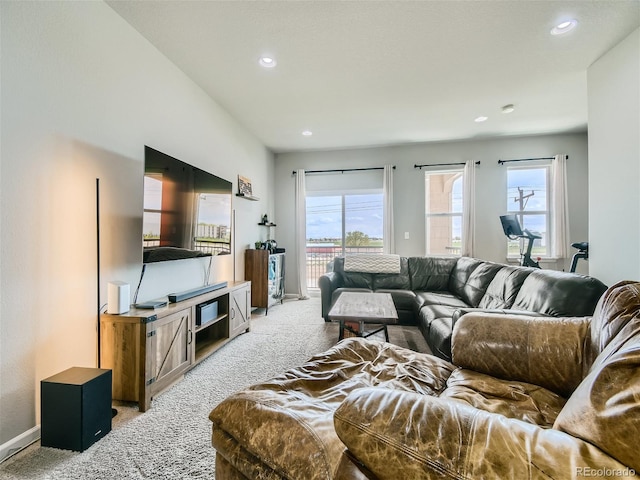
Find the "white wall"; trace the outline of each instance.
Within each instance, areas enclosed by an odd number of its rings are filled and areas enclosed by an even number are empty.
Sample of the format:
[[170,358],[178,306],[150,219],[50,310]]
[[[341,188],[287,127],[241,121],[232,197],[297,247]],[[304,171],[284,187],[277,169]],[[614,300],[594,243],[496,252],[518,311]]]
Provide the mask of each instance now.
[[[39,420],[39,381],[72,366],[95,366],[97,357],[96,202],[96,178],[100,179],[102,279],[100,290],[104,302],[107,280],[127,281],[134,291],[141,269],[142,174],[145,144],[230,180],[237,190],[237,174],[250,176],[261,202],[251,202],[234,197],[236,256],[217,257],[213,265],[216,279],[243,278],[242,248],[263,234],[257,226],[261,213],[273,214],[273,155],[208,96],[103,2],[0,2],[2,79],[0,233],[0,447],[10,445],[17,436],[33,431]],[[181,261],[172,266],[157,265],[148,272],[142,300],[202,281],[202,265],[191,265],[177,276]]]
[[636,29],[632,34],[594,63],[588,70],[588,88],[590,195],[590,261],[593,274],[609,284],[623,279],[640,280],[640,29]]
[[[570,201],[570,242],[588,241],[587,138],[585,132],[576,134],[515,137],[454,142],[432,143],[376,148],[278,154],[276,158],[276,239],[287,251],[294,252],[294,178],[291,171],[301,168],[312,170],[382,166],[386,164],[396,165],[394,176],[394,213],[396,253],[405,256],[420,256],[425,254],[424,187],[424,171],[413,168],[415,164],[451,163],[478,159],[482,164],[477,168],[476,209],[476,257],[504,263],[506,259],[506,242],[498,217],[506,208],[506,167],[498,165],[497,160],[553,156],[559,153],[568,154],[568,186]],[[296,267],[294,255],[287,255],[287,270],[286,293],[296,293],[295,272]],[[569,270],[570,258],[563,263],[545,265],[549,267]],[[579,272],[587,273],[588,265],[580,261]],[[409,232],[409,240],[404,240],[404,232]],[[344,173],[344,177],[358,173]]]

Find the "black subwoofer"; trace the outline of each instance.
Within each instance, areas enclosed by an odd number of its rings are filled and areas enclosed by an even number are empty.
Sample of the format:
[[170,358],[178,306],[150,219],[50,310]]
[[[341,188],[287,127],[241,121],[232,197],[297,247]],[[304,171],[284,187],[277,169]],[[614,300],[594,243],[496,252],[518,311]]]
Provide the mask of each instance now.
[[111,401],[112,389],[112,371],[106,369],[73,367],[41,381],[41,446],[52,447],[82,452],[111,431],[112,419]]

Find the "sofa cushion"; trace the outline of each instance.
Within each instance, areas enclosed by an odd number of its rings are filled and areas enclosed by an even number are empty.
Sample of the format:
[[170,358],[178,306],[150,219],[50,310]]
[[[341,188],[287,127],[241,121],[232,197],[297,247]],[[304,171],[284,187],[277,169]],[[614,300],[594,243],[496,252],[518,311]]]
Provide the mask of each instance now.
[[[594,362],[594,367],[570,398],[554,424],[554,428],[579,438],[598,447],[622,463],[640,472],[640,461],[636,442],[629,439],[640,439],[640,352],[640,322],[631,329],[634,337],[621,346],[612,344],[600,355],[607,360]],[[626,336],[624,329],[621,335]]]
[[456,264],[458,259],[454,257],[409,257],[408,261],[411,283],[411,288],[415,291],[447,291],[449,287],[449,279],[452,271]]
[[433,354],[447,361],[451,361],[451,349],[452,327],[452,318],[449,316],[434,318],[430,323],[429,328],[429,336],[427,340],[427,343]]
[[420,311],[419,316],[420,322],[426,325],[430,325],[435,319],[446,317],[451,319],[453,313],[458,307],[443,305],[425,305]]
[[440,358],[450,361],[451,355],[451,342],[452,322],[451,318],[453,313],[458,307],[442,305],[426,305],[420,311],[418,318],[418,325],[432,353]]
[[636,282],[622,281],[609,288],[599,301],[597,305],[591,321],[589,353],[590,357],[584,361],[588,369],[597,356],[608,346],[610,342],[637,314],[637,304],[640,297],[640,284]]
[[461,298],[465,298],[464,288],[474,270],[484,262],[475,258],[467,257],[458,258],[449,278],[448,291]]
[[477,307],[485,294],[488,287],[496,275],[505,266],[490,262],[482,262],[470,274],[466,283],[461,290],[460,298],[473,307]]
[[443,305],[461,308],[470,306],[468,304],[459,298],[447,292],[430,292],[418,291],[416,294],[416,305],[420,307],[417,311],[424,306],[431,305]]
[[366,388],[351,393],[334,414],[336,432],[355,459],[373,473],[366,478],[387,479],[535,479],[576,480],[582,477],[614,478],[631,477],[636,478],[636,474],[592,445],[555,431],[474,408],[464,403],[447,399],[372,388]]
[[373,274],[366,273],[352,272],[343,272],[343,283],[344,287],[349,288],[360,288],[373,289]]
[[464,402],[479,409],[518,419],[550,429],[566,402],[564,398],[557,394],[539,386],[528,383],[510,380],[504,380],[471,370],[461,368],[454,371],[447,381],[447,389],[442,393],[441,398],[449,398]]
[[525,280],[517,295],[512,308],[516,310],[525,310],[537,312],[553,316],[588,316],[593,314],[598,301],[606,289],[605,285],[597,279],[573,273],[548,270],[534,270]]
[[338,288],[333,291],[332,296],[332,300],[331,304],[334,305],[337,300],[342,293],[345,292],[356,292],[371,293],[371,289],[361,288]]
[[598,447],[622,463],[640,472],[640,458],[637,453],[637,445],[632,439],[640,438],[640,355],[640,283],[620,285],[609,290],[606,301],[611,307],[603,311],[599,310],[595,314],[622,313],[622,317],[611,317],[597,320],[593,326],[607,327],[613,323],[618,332],[594,361],[588,374],[575,390],[556,420],[554,427]]
[[507,309],[511,308],[522,285],[525,280],[533,270],[533,268],[528,268],[512,266],[505,266],[499,270],[487,288],[485,293],[477,306],[481,308],[492,309]]
[[372,274],[368,273],[352,272],[344,272],[344,257],[337,257],[334,259],[333,270],[336,272],[342,277],[342,285],[347,288],[361,288],[372,289],[373,285],[373,281]]
[[413,313],[413,309],[415,302],[416,296],[414,292],[410,290],[394,289],[380,289],[374,291],[377,293],[389,293],[393,299],[396,310],[404,310],[409,311]]
[[499,378],[521,381],[541,386],[565,398],[569,397],[584,377],[583,361],[590,321],[588,317],[575,317],[563,318],[491,313],[476,311],[462,316],[454,324],[452,346],[452,358],[456,365]]
[[409,273],[408,260],[406,257],[400,257],[400,272],[395,274],[379,273],[373,274],[372,277],[373,283],[372,288],[374,291],[382,289],[398,289],[411,290],[411,285]]

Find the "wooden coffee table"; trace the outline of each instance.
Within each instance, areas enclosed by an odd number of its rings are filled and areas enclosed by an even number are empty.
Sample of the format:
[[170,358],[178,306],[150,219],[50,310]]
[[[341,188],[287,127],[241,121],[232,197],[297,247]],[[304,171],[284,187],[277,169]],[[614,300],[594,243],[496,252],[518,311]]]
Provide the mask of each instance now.
[[[398,316],[390,293],[343,292],[329,311],[328,317],[331,321],[340,321],[340,328],[339,341],[344,338],[347,331],[347,336],[368,337],[376,333],[384,331],[386,342],[390,341],[386,325],[398,323]],[[369,324],[378,325],[372,330],[366,331],[364,326]]]

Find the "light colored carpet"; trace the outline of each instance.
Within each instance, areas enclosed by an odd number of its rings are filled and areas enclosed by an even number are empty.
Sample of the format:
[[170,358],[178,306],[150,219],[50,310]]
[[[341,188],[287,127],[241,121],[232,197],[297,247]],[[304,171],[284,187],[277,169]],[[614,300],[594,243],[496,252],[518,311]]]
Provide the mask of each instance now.
[[[272,377],[304,362],[312,356],[325,350],[338,341],[338,324],[324,323],[320,313],[320,298],[306,300],[286,300],[283,304],[271,307],[266,317],[261,309],[252,314],[251,331],[238,337],[186,374],[184,379],[155,398],[149,411],[140,414],[135,404],[120,404],[110,433],[87,450],[81,453],[43,447],[38,442],[0,464],[0,480],[63,480],[164,479],[177,480],[214,478],[215,452],[210,443],[211,427],[208,414],[216,405],[233,392]],[[390,342],[422,352],[430,351],[417,327],[389,326]]]

